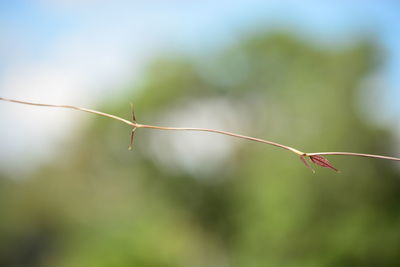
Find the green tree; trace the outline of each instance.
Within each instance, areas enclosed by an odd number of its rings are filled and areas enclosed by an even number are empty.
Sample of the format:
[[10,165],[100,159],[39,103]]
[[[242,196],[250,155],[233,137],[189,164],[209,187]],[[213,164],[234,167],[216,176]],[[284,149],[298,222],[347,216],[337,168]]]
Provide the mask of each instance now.
[[[360,158],[332,157],[332,162],[343,171],[339,174],[320,168],[314,176],[293,154],[268,146],[236,139],[228,157],[212,166],[199,166],[206,171],[191,171],[182,165],[164,166],[154,154],[160,152],[159,157],[176,157],[171,139],[160,140],[149,130],[140,129],[136,136],[136,148],[131,152],[124,150],[128,142],[126,125],[97,117],[86,130],[63,149],[61,155],[24,182],[17,184],[5,179],[1,182],[0,265],[5,266],[397,266],[399,262],[400,233],[398,229],[400,196],[399,174],[390,162]],[[117,114],[126,114],[129,100],[134,99],[139,122],[158,122],[173,110],[185,112],[184,108],[192,103],[208,103],[213,99],[223,99],[230,103],[243,133],[252,134],[309,151],[351,151],[388,154],[391,143],[387,130],[375,128],[368,124],[356,109],[356,92],[365,76],[378,66],[379,51],[371,41],[361,41],[348,47],[321,49],[284,33],[268,34],[260,33],[214,54],[196,58],[176,55],[161,58],[149,66],[140,86],[134,85],[124,93],[104,104],[102,109]],[[170,136],[178,133],[161,133]]]

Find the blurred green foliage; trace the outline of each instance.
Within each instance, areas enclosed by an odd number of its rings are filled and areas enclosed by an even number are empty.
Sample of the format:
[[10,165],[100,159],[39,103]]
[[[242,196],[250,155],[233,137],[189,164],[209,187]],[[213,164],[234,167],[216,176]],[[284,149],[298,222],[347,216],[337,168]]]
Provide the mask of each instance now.
[[[194,174],[178,167],[173,171],[163,168],[148,153],[150,139],[148,130],[137,131],[136,148],[131,152],[126,150],[129,128],[118,122],[97,117],[93,122],[60,151],[59,156],[23,181],[1,177],[0,182],[0,266],[142,266],[398,266],[400,262],[400,177],[391,162],[359,158],[335,157],[329,159],[343,172],[339,174],[319,167],[315,176],[291,153],[271,147],[242,140],[235,141],[239,146],[214,174]],[[390,154],[391,142],[387,130],[371,127],[356,109],[357,91],[363,78],[378,66],[380,58],[377,47],[371,41],[363,41],[346,47],[321,49],[283,33],[260,34],[246,38],[222,51],[196,59],[178,55],[162,57],[151,64],[140,85],[108,101],[100,110],[128,117],[129,100],[134,99],[138,120],[149,124],[183,101],[218,98],[246,100],[243,104],[251,118],[247,128],[241,129],[244,134],[256,133],[260,137],[290,145],[306,151],[347,151]]]

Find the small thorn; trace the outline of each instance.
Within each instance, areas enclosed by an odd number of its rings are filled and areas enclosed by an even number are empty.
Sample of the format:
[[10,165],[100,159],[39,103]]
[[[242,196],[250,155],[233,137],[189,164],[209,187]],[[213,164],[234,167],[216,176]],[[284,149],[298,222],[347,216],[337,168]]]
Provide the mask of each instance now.
[[136,117],[135,116],[133,104],[130,102],[131,109],[132,119],[133,122],[136,122]]

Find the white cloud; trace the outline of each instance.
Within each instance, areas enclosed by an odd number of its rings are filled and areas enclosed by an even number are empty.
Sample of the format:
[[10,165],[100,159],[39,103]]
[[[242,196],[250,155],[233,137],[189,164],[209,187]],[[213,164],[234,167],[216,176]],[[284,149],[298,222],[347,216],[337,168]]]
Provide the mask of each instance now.
[[[172,132],[158,131],[154,130],[149,133],[150,145],[146,151],[151,159],[163,169],[172,172],[186,172],[200,178],[211,177],[215,180],[214,173],[220,173],[228,170],[227,164],[234,154],[238,144],[244,143],[237,139],[214,133],[200,132],[190,132],[182,131]],[[248,99],[243,99],[239,102],[233,101],[225,97],[226,98],[189,99],[185,99],[176,105],[176,107],[161,115],[158,125],[166,125],[180,127],[201,127],[222,130],[229,130],[235,132],[243,132],[254,121],[246,119],[249,107]]]
[[[0,80],[1,96],[8,98],[12,98],[42,103],[79,105],[93,107],[101,94],[103,98],[114,94],[125,82],[134,80],[135,72],[148,54],[145,48],[137,49],[121,36],[112,36],[107,39],[98,32],[92,32],[88,28],[87,30],[63,36],[48,49],[42,58],[38,58],[32,55],[9,62]],[[2,124],[0,135],[0,165],[2,170],[19,171],[27,170],[38,162],[57,152],[57,144],[66,138],[74,128],[76,124],[83,116],[76,114],[72,111],[33,107],[1,102],[0,109],[0,120]],[[134,53],[141,52],[132,64]]]

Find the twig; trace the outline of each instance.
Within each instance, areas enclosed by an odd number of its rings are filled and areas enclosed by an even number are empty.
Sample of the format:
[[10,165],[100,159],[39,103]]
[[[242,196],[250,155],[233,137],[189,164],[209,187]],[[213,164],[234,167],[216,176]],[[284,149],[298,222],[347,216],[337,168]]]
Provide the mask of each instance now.
[[359,153],[347,152],[318,152],[314,153],[307,153],[308,156],[323,155],[336,155],[351,156],[355,156],[372,158],[383,159],[396,161],[400,161],[400,158],[386,156],[370,154]]
[[131,122],[120,117],[105,113],[85,108],[78,107],[67,105],[61,105],[47,104],[35,103],[17,100],[9,99],[4,98],[0,97],[0,100],[17,103],[21,104],[37,106],[48,107],[54,107],[72,109],[86,112],[96,114],[101,116],[108,117],[113,119],[118,120],[130,125],[135,126],[135,124]]
[[306,153],[289,146],[263,139],[248,136],[225,131],[203,128],[173,127],[156,126],[137,123],[132,106],[132,121],[129,121],[120,117],[106,113],[90,109],[67,105],[42,104],[4,98],[0,97],[0,100],[21,104],[37,106],[63,108],[87,112],[117,120],[129,125],[133,127],[131,134],[130,144],[129,149],[131,149],[133,144],[135,131],[140,128],[176,131],[196,131],[207,132],[225,135],[248,140],[266,144],[281,148],[290,151],[300,157],[300,158],[306,166],[314,171],[308,163],[307,164],[306,158],[308,158],[317,165],[339,171],[333,167],[327,159],[321,155],[336,155],[355,156],[400,161],[400,158],[379,155],[358,153],[346,152],[328,152]]
[[132,113],[132,122],[114,115],[109,114],[85,108],[67,105],[42,104],[23,101],[18,100],[8,99],[0,97],[0,100],[22,104],[29,105],[48,107],[54,107],[72,109],[87,112],[106,117],[121,121],[129,125],[134,127],[134,130],[140,128],[145,128],[163,130],[186,131],[200,131],[209,132],[227,135],[244,139],[251,140],[257,142],[268,144],[288,150],[298,155],[303,155],[304,153],[294,148],[277,143],[257,138],[247,136],[224,131],[202,128],[185,128],[167,127],[147,125],[137,123],[133,110]]

